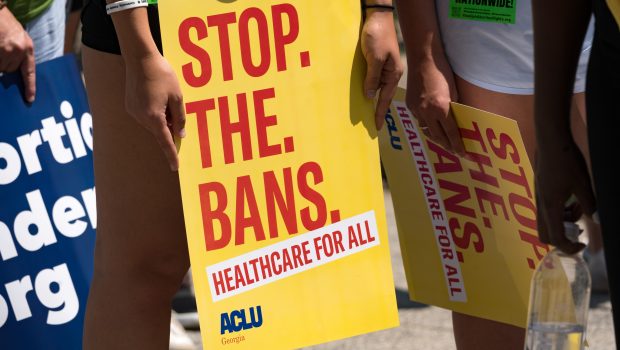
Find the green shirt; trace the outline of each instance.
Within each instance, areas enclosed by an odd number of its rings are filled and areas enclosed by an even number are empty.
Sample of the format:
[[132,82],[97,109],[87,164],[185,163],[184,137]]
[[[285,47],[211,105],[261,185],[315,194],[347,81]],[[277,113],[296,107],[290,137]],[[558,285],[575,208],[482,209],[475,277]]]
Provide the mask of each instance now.
[[54,0],[8,0],[8,7],[9,9],[19,22],[25,25],[30,21],[39,15],[44,11],[51,5]]

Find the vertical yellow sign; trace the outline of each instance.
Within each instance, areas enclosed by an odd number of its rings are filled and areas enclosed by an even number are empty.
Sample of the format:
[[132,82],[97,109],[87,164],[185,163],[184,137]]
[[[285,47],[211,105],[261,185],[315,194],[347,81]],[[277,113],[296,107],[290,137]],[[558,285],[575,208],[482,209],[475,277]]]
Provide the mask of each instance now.
[[364,66],[359,50],[360,8],[359,0],[324,2],[305,0],[285,1],[185,1],[159,0],[159,5],[165,56],[176,70],[183,88],[187,117],[187,136],[180,147],[180,175],[189,246],[204,348],[284,349],[304,346],[396,326],[398,321],[389,255],[377,143],[371,102],[364,99],[362,89]]
[[386,125],[380,136],[381,155],[392,194],[410,295],[413,300],[446,308],[463,313],[522,327],[526,327],[531,275],[550,247],[538,240],[536,230],[536,214],[532,170],[516,122],[506,118],[463,105],[452,103],[451,107],[465,144],[467,156],[461,159],[426,138],[417,125],[414,117],[404,103],[405,92],[401,89],[386,118]]
[[607,6],[609,7],[610,11],[614,17],[614,18],[620,27],[620,1],[618,0],[606,0]]

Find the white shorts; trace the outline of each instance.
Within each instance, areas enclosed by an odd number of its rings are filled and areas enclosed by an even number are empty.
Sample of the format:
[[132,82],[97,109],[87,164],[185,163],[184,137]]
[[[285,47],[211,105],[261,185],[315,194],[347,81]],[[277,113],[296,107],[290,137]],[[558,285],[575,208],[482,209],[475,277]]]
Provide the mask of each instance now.
[[[532,95],[534,91],[533,28],[530,0],[517,0],[516,19],[514,24],[506,24],[449,18],[450,0],[436,0],[436,7],[443,43],[448,59],[455,74],[472,84],[488,90],[509,94]],[[592,19],[585,39],[576,76],[574,89],[575,93],[585,91],[585,79],[593,32],[593,21]]]
[[35,58],[36,63],[44,62],[63,55],[64,44],[66,9],[66,0],[54,0],[50,7],[38,16],[26,24],[25,28],[33,41]]

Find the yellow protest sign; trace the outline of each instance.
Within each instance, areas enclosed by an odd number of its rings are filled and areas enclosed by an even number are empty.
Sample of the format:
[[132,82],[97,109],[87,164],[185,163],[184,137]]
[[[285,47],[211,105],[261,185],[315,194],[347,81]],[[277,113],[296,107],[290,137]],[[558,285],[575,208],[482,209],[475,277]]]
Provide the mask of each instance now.
[[392,194],[410,296],[414,300],[454,310],[463,313],[524,327],[526,326],[531,276],[538,263],[550,248],[537,240],[536,216],[532,170],[516,123],[509,119],[452,102],[451,109],[463,137],[467,153],[466,159],[452,155],[436,144],[425,138],[404,102],[405,91],[400,90],[386,118],[386,127],[380,133],[381,155]]
[[614,18],[620,27],[620,0],[606,0],[607,5]]
[[376,131],[373,122],[372,102],[363,98],[364,62],[358,47],[361,13],[359,0],[324,2],[307,0],[283,1],[187,1],[159,0],[164,52],[181,80],[187,115],[187,135],[180,147],[180,180],[204,348],[284,349],[304,346],[396,326],[398,322],[388,247]]

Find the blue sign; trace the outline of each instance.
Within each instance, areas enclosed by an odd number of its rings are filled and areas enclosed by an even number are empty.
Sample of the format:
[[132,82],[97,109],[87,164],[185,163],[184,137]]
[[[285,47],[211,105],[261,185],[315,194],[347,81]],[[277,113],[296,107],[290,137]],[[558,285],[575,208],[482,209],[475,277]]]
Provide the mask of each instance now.
[[81,349],[83,319],[89,284],[92,277],[96,221],[95,192],[92,164],[92,121],[82,80],[73,56],[66,56],[37,66],[36,79],[37,85],[35,102],[31,105],[24,103],[23,86],[20,74],[8,74],[0,77],[0,350],[64,350]]

